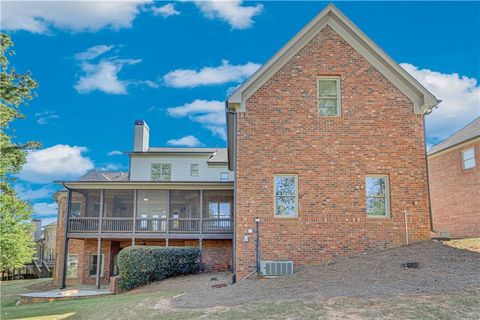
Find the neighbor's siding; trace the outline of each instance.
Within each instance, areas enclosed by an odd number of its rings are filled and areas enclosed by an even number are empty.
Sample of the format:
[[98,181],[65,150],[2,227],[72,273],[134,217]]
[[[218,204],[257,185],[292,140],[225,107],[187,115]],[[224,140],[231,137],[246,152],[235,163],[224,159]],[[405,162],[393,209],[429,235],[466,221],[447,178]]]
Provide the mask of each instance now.
[[[233,181],[233,174],[228,169],[227,165],[209,165],[207,162],[209,157],[208,155],[176,156],[171,156],[165,155],[161,156],[157,155],[131,155],[131,163],[130,180],[135,181],[151,181],[151,163],[168,163],[172,164],[172,172],[171,181],[220,181],[220,172],[229,172],[230,178],[230,181]],[[194,163],[199,164],[199,176],[195,177],[190,176],[190,164]]]
[[[237,117],[236,265],[239,278],[244,276],[255,268],[255,243],[253,235],[247,233],[248,228],[255,228],[254,217],[260,217],[260,252],[262,260],[292,260],[296,266],[320,263],[337,256],[351,256],[363,251],[386,248],[405,244],[404,208],[409,212],[409,230],[410,242],[429,238],[429,210],[423,121],[422,116],[414,114],[413,103],[374,67],[335,32],[327,26],[308,44],[246,101],[246,113],[239,113]],[[298,174],[299,200],[298,218],[273,218],[273,175],[281,173]],[[365,178],[369,174],[387,174],[390,180],[391,217],[374,219],[366,217]],[[317,76],[338,74],[341,78],[342,100],[342,116],[327,118],[317,116]],[[249,235],[249,240],[244,242],[244,235]]]
[[[455,238],[480,237],[480,140],[464,145],[460,148],[454,148],[449,151],[436,155],[429,156],[429,173],[433,222],[437,237],[442,232],[448,232],[450,237]],[[462,151],[471,147],[475,147],[475,153],[476,167],[464,171],[462,161]]]

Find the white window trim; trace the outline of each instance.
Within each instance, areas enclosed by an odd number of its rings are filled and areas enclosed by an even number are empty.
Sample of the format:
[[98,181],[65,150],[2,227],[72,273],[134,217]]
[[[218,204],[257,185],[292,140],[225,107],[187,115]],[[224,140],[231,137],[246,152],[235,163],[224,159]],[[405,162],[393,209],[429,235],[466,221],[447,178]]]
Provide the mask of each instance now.
[[[79,267],[78,254],[68,254],[67,257],[67,276],[65,276],[69,279],[79,278],[78,277],[78,271]],[[75,256],[76,258],[76,272],[75,276],[69,276],[68,273],[69,273],[68,266],[69,266],[68,261],[70,256]]]
[[[342,113],[342,104],[341,83],[341,77],[339,76],[318,76],[317,79],[317,94],[316,92],[317,100],[317,113],[318,117],[323,117],[327,118],[332,117],[340,117]],[[334,80],[336,81],[337,89],[337,114],[335,115],[320,115],[320,84],[320,80]]]
[[[298,206],[299,208],[298,201],[298,174],[274,174],[273,181],[273,214],[274,218],[287,219],[298,218]],[[293,215],[277,215],[276,212],[276,177],[295,177],[295,197],[296,201],[295,202],[295,214]]]
[[[466,149],[462,150],[461,157],[462,155],[462,166],[463,170],[470,170],[475,168],[476,167],[475,150],[475,146],[474,148],[473,146]],[[473,167],[467,168],[465,168],[465,162],[472,159],[473,159],[474,164]],[[469,151],[472,150],[473,152],[473,157],[471,158],[465,159],[464,154]]]
[[[200,174],[200,167],[198,163],[191,163],[190,166],[190,176],[193,177],[198,177]],[[197,166],[197,173],[195,174],[193,174],[193,169],[192,171],[193,166]]]
[[[389,177],[388,175],[380,174],[369,174],[365,176],[365,212],[367,216],[367,218],[378,219],[384,219],[389,218],[391,217],[390,202],[390,188]],[[367,206],[368,192],[366,185],[366,181],[368,177],[377,178],[385,178],[386,183],[385,188],[385,204],[386,214],[382,216],[368,214],[367,210]]]

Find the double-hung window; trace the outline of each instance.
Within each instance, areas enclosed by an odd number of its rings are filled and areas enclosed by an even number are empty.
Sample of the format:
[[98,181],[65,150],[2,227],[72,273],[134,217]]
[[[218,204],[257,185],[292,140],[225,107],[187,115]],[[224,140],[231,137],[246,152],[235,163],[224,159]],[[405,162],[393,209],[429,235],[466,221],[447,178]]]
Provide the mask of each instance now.
[[467,149],[462,152],[462,158],[463,168],[464,170],[474,168],[476,164],[475,161],[475,151],[473,147],[468,149]]
[[274,217],[296,217],[298,214],[298,188],[297,175],[276,175],[274,178]]
[[194,177],[198,177],[199,175],[199,164],[190,164],[190,176]]
[[390,214],[389,191],[389,185],[387,176],[374,175],[366,177],[366,212],[368,217],[388,217]]
[[151,164],[151,180],[156,181],[171,181],[171,164],[159,163],[153,163],[155,164]]
[[328,77],[319,77],[317,86],[318,88],[318,116],[341,116],[341,94],[340,77],[332,76]]

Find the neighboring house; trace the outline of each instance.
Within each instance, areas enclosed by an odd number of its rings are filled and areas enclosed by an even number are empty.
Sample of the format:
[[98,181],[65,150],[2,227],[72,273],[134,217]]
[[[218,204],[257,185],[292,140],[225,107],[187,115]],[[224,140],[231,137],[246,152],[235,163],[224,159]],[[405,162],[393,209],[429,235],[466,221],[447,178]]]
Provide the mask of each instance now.
[[[227,270],[232,266],[233,210],[233,174],[228,169],[226,148],[155,148],[149,146],[149,129],[145,121],[136,121],[134,132],[134,150],[129,153],[130,161],[129,173],[119,172],[91,171],[76,181],[61,181],[67,190],[56,194],[59,217],[58,221],[55,280],[55,284],[62,284],[64,263],[66,213],[69,206],[67,267],[66,282],[71,283],[98,283],[108,281],[110,276],[118,274],[117,255],[122,248],[133,245],[186,246],[196,246],[202,249],[202,259],[208,269]],[[100,266],[96,265],[100,259]]]
[[480,117],[457,132],[442,142],[432,147],[428,153],[428,160],[431,204],[434,229],[437,237],[457,238],[480,237]]
[[[389,57],[333,5],[329,5],[296,35],[251,77],[230,95],[227,102],[228,112],[228,143],[230,168],[235,170],[235,213],[236,221],[235,264],[237,279],[246,276],[256,268],[255,237],[249,233],[255,226],[255,217],[259,220],[260,238],[260,261],[292,261],[294,266],[321,263],[337,256],[351,256],[361,252],[403,245],[407,242],[406,234],[411,242],[430,238],[430,226],[426,152],[424,138],[424,116],[440,102],[409,74]],[[410,43],[398,43],[400,47]]]
[[40,278],[47,277],[51,277],[53,273],[55,255],[56,239],[56,227],[57,223],[55,222],[42,226],[42,221],[37,219],[32,220],[35,226],[34,236],[35,246],[35,255],[34,260],[31,267],[34,274]]
[[[234,277],[244,278],[260,265],[267,271],[280,266],[287,272],[298,266],[321,263],[337,256],[352,256],[361,252],[397,246],[431,237],[424,125],[424,116],[440,102],[409,74],[389,57],[333,6],[329,5],[229,97],[227,103],[228,149],[149,148],[149,129],[143,121],[136,121],[134,151],[130,153],[130,170],[128,174],[93,171],[76,181],[62,182],[69,192],[58,193],[59,213],[55,282],[60,284],[65,266],[70,283],[101,283],[117,272],[116,257],[121,249],[132,244],[151,245],[193,245],[202,248],[202,260],[212,269],[233,268]],[[67,210],[69,214],[67,243],[64,236]],[[68,246],[65,264],[63,257],[65,242]]]

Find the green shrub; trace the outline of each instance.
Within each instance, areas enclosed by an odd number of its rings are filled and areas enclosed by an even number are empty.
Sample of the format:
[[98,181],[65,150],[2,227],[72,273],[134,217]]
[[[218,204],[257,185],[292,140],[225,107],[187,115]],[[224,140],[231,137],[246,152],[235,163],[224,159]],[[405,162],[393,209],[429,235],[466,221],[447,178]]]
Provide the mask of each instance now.
[[120,278],[120,286],[126,290],[141,286],[153,281],[162,279],[173,276],[198,272],[201,268],[200,261],[200,249],[192,247],[170,247],[148,246],[132,246],[124,249],[118,254],[118,262]]

